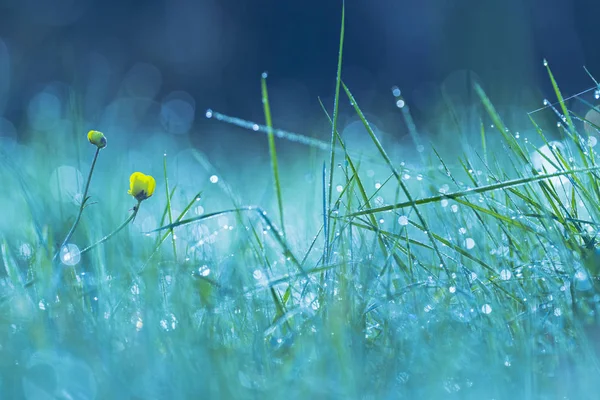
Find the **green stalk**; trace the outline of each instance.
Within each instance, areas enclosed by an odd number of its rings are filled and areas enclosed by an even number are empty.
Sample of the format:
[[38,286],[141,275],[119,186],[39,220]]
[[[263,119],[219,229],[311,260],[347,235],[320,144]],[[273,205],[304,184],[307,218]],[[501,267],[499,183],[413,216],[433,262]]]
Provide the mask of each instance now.
[[[329,214],[331,211],[331,205],[335,159],[336,145],[336,139],[337,125],[339,106],[339,101],[341,82],[341,77],[343,54],[343,48],[345,32],[345,1],[342,4],[342,13],[340,33],[336,79],[333,114],[332,117],[332,127],[330,157],[330,165],[327,202],[328,206],[328,213],[324,230],[326,241],[330,240],[328,236],[330,232],[329,225]],[[329,262],[329,245],[326,243],[325,251],[326,255],[326,259],[325,262]]]
[[[163,166],[165,183],[165,187],[167,202],[167,209],[169,221],[169,225],[173,223],[171,206],[171,197],[169,191],[169,187],[167,174],[167,170],[166,153],[163,160]],[[169,233],[170,233],[172,240],[173,252],[176,261],[177,259],[177,255],[175,238],[172,228]]]
[[140,207],[141,201],[138,201],[137,205],[133,209],[133,213],[129,216],[127,220],[122,223],[116,230],[100,239],[100,240],[89,246],[81,250],[79,254],[83,254],[108,240],[113,236],[124,228],[128,224],[135,219]]
[[71,238],[80,220],[88,199],[87,195],[95,165],[101,148],[97,147],[94,156],[88,176],[86,184],[83,195],[82,201],[76,218],[70,230],[65,238],[61,244],[58,250],[53,257],[53,261],[56,260],[61,250],[67,243]]
[[266,82],[267,73],[263,73],[261,79],[261,90],[263,106],[265,117],[265,121],[268,131],[268,136],[269,150],[271,162],[275,188],[277,199],[281,230],[285,239],[285,229],[284,220],[283,205],[277,158],[271,115]]

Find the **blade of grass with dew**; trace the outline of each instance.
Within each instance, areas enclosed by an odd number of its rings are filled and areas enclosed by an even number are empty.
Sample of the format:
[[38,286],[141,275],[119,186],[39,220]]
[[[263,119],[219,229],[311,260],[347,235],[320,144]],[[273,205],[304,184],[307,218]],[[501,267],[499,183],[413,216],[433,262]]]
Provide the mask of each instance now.
[[[249,221],[250,229],[246,233],[249,239],[254,239],[249,241],[258,260],[264,265],[265,269],[272,273],[273,269],[272,265],[266,252],[266,247],[263,242],[262,238],[252,221]],[[273,285],[268,289],[276,311],[274,316],[268,329],[278,325],[278,321],[281,321],[282,316],[286,315],[288,309],[286,305],[287,301],[283,299],[283,298]],[[289,321],[285,321],[286,325],[286,329],[293,329],[290,325]],[[236,215],[239,215],[243,209],[236,209]],[[292,287],[291,283],[288,288]],[[273,234],[277,235],[277,231]],[[265,222],[262,218],[261,221]]]
[[553,88],[555,92],[556,96],[563,114],[563,118],[565,118],[564,122],[566,122],[568,127],[573,135],[576,131],[574,124],[571,118],[564,99],[559,88],[548,63],[545,59],[543,63],[546,68]]
[[273,236],[278,243],[282,247],[285,256],[290,258],[290,259],[297,267],[302,272],[303,268],[289,247],[286,241],[279,232],[279,231],[269,218],[266,216],[266,212],[259,207],[253,206],[247,206],[234,209],[225,210],[209,213],[204,215],[183,220],[172,223],[147,232],[147,234],[161,231],[192,223],[222,215],[230,213],[236,213],[242,211],[257,212],[267,225]]
[[[163,169],[165,186],[166,200],[166,208],[169,221],[169,225],[173,223],[171,204],[171,198],[172,194],[169,193],[169,186],[167,170],[167,157],[166,152],[163,156]],[[174,259],[177,260],[177,252],[176,248],[175,237],[172,228],[169,232],[171,236],[172,242],[173,251]]]
[[474,85],[475,90],[492,120],[496,128],[501,134],[512,151],[516,154],[528,164],[528,158],[526,153],[513,135],[509,135],[509,130],[507,129],[495,108],[482,88],[476,82]]
[[274,188],[276,193],[280,224],[282,233],[285,239],[284,212],[279,172],[277,156],[272,123],[270,107],[269,103],[267,86],[266,82],[267,74],[263,73],[261,77],[261,89],[263,108],[265,117],[265,121],[268,131],[268,140],[270,157],[274,182]]
[[[198,192],[186,206],[176,219],[175,222],[181,221],[187,214],[191,208],[201,197],[202,191]],[[173,234],[172,229],[161,237],[157,238],[153,251],[144,265],[146,265],[158,251],[163,242],[167,239],[168,236]],[[164,220],[168,209],[165,208],[161,222]],[[174,187],[171,192],[171,197],[172,197],[175,189]],[[144,270],[143,266],[141,270]]]
[[[600,188],[599,183],[600,179],[595,173],[595,171],[591,171],[589,174],[591,184],[595,196],[591,196],[587,190],[583,190],[587,185],[580,185],[584,196],[590,204],[594,204],[597,202],[593,199],[600,199]],[[530,115],[529,118],[539,136],[541,137],[545,144],[550,150],[552,154],[556,156],[554,150],[547,140],[541,128]],[[560,169],[554,164],[553,160],[548,159],[545,155],[541,155],[552,165],[557,169]],[[600,207],[597,207],[590,210],[598,216],[598,211],[596,210]],[[593,159],[592,166],[596,165],[594,157]],[[590,153],[595,154],[591,149],[590,148]]]
[[411,201],[403,202],[385,206],[358,211],[344,216],[345,217],[352,217],[410,207],[426,204],[439,202],[445,199],[452,199],[454,200],[474,194],[479,194],[497,190],[504,189],[527,184],[528,183],[535,182],[550,178],[563,176],[600,170],[600,166],[587,168],[575,169],[568,171],[559,171],[554,173],[537,175],[532,177],[520,178],[512,180],[508,180],[497,183],[457,192],[450,193],[428,197]]
[[329,224],[328,205],[327,180],[327,175],[326,164],[324,160],[322,170],[322,202],[323,224],[324,241],[323,254],[323,262],[324,264],[329,257]]
[[1,257],[8,278],[13,287],[18,291],[23,291],[24,285],[24,281],[20,271],[16,262],[12,256],[6,239],[2,238],[0,245],[0,249]]
[[[347,150],[344,142],[339,134],[337,128],[334,132],[341,147],[344,153],[346,161],[356,179],[357,187],[363,203],[362,207],[366,207],[367,209],[371,209],[370,199],[361,180],[356,166]],[[409,269],[407,265],[403,263],[397,255],[393,256],[399,268],[406,272]],[[379,240],[379,245],[382,252],[387,258],[387,249],[383,240]],[[325,106],[319,98],[319,102],[323,111],[332,125],[333,121],[327,112]],[[375,214],[369,214],[370,221],[375,226],[377,225]]]
[[368,122],[354,97],[346,85],[342,81],[342,85],[350,102],[353,106],[356,112],[370,136],[373,142],[388,165],[405,195],[418,218],[425,228],[430,240],[443,268],[448,273],[442,257],[435,240],[431,235],[431,232],[424,217],[416,205],[408,189],[390,159]]
[[[161,226],[165,224],[165,221],[167,217],[168,212],[168,208],[169,207],[165,206],[164,210],[163,210],[159,224],[159,226]],[[171,191],[169,195],[170,199],[169,201],[171,201],[174,195],[176,188],[175,186]],[[159,240],[157,237],[156,246],[157,246],[159,242]],[[165,237],[169,235],[171,233],[169,232],[165,234]]]
[[[279,129],[273,128],[272,131],[275,137],[310,147],[310,148],[330,153],[331,149],[330,143],[322,140],[317,139],[307,136]],[[219,121],[246,129],[255,132],[260,132],[268,135],[269,130],[266,126],[246,120],[226,115],[215,111],[209,110],[211,117]],[[384,165],[379,158],[372,157],[367,155],[360,154],[363,160],[371,163],[375,165]],[[343,153],[337,147],[334,152],[337,154],[343,155]],[[354,157],[358,157],[359,155],[352,152],[347,152]],[[203,159],[203,165],[208,165]]]
[[333,184],[333,180],[335,161],[336,138],[338,114],[339,110],[339,101],[341,81],[343,50],[345,31],[345,0],[342,3],[342,11],[338,55],[335,87],[333,112],[332,123],[331,122],[332,127],[330,155],[330,171],[328,193],[328,208],[330,212]]
[[480,135],[482,148],[483,156],[483,160],[485,165],[488,165],[488,160],[487,141],[485,125],[482,118],[481,120],[480,118]]

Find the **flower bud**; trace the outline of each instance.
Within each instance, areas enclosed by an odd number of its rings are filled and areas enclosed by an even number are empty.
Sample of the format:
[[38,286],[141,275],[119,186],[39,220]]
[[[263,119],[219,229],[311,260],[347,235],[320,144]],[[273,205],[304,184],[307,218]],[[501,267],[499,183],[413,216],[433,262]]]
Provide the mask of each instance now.
[[91,130],[88,133],[88,141],[92,144],[96,146],[100,149],[106,147],[107,143],[107,141],[103,133],[99,131]]

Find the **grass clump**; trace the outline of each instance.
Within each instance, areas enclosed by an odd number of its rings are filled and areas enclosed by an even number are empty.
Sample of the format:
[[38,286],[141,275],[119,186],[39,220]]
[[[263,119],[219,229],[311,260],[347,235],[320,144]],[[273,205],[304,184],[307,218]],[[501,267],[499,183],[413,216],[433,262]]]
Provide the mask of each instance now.
[[[88,200],[89,175],[78,213],[69,205],[64,215],[77,215],[71,225],[47,211],[57,206],[35,191],[44,184],[19,168],[11,155],[2,152],[0,173],[7,190],[21,206],[19,232],[3,231],[0,241],[0,353],[0,391],[9,398],[153,399],[172,398],[461,398],[590,398],[600,375],[597,340],[599,335],[597,278],[600,271],[597,240],[600,194],[596,151],[577,123],[592,123],[571,114],[550,72],[560,107],[556,112],[563,141],[558,145],[532,120],[536,137],[527,138],[511,133],[481,87],[475,87],[487,115],[481,114],[482,149],[469,148],[451,165],[434,150],[424,166],[408,168],[393,161],[342,78],[343,33],[342,29],[332,117],[322,105],[331,126],[330,145],[294,134],[292,140],[328,150],[329,162],[324,164],[322,181],[302,189],[320,200],[306,216],[294,211],[305,199],[285,199],[285,180],[279,170],[275,139],[288,135],[272,127],[265,76],[261,85],[266,127],[211,112],[217,119],[267,132],[275,203],[248,207],[229,189],[212,210],[202,187],[181,191],[182,181],[170,186],[166,156],[160,166],[165,178],[159,183],[138,172],[131,176],[130,193],[138,201],[127,221],[111,234],[127,206],[98,197],[95,212]],[[352,154],[339,131],[338,114],[345,95],[377,150],[378,166],[388,177],[376,185],[363,173],[369,161]],[[307,242],[297,226],[303,219],[318,223]],[[404,108],[416,144],[423,142]],[[483,121],[490,119],[499,135],[492,135]],[[196,151],[192,155],[207,166],[207,158]],[[267,210],[278,210],[274,219]],[[233,208],[221,206],[231,200]]]

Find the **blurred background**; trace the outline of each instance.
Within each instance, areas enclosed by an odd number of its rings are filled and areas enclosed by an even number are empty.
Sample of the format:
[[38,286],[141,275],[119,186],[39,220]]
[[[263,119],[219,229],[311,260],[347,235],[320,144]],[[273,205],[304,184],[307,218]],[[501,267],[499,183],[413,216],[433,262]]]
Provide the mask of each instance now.
[[[327,141],[331,132],[318,102],[318,97],[332,110],[342,1],[307,0],[300,2],[233,0],[0,0],[0,144],[4,150],[34,151],[29,159],[60,157],[61,162],[78,168],[89,163],[88,155],[55,143],[85,142],[86,130],[97,129],[106,133],[110,144],[103,156],[113,167],[122,165],[123,177],[107,174],[105,178],[126,180],[132,167],[161,175],[163,152],[172,156],[174,178],[180,183],[193,177],[206,184],[213,175],[225,174],[234,189],[249,183],[261,189],[254,196],[246,192],[254,203],[273,196],[263,189],[269,186],[268,149],[264,136],[205,118],[207,108],[263,124],[259,75],[267,70],[274,126]],[[390,88],[397,86],[423,137],[452,153],[457,129],[468,135],[479,127],[479,114],[471,112],[478,102],[471,85],[476,81],[482,85],[513,130],[531,129],[526,113],[541,106],[544,98],[554,98],[542,60],[548,59],[565,97],[594,86],[582,66],[600,78],[600,54],[597,50],[597,17],[600,13],[600,2],[589,0],[508,0],[483,2],[474,0],[380,0],[372,2],[350,0],[346,1],[346,31],[343,77],[395,160],[416,162],[414,146]],[[329,154],[278,140],[278,149],[292,177],[318,183],[321,164]],[[367,136],[347,102],[342,102],[340,125],[351,146],[366,151],[360,142]],[[594,99],[591,91],[581,109],[585,113]],[[190,148],[202,152],[201,164],[197,154],[189,154]],[[58,182],[67,178],[55,171]],[[76,179],[82,171],[70,171]]]
[[[139,90],[163,100],[172,91],[183,90],[191,95],[200,111],[210,107],[240,116],[260,117],[259,76],[265,70],[270,72],[277,117],[293,126],[300,125],[306,112],[319,111],[315,100],[318,95],[327,99],[333,91],[342,1],[283,2],[274,0],[181,0],[167,1],[145,0],[1,0],[0,5],[1,70],[0,111],[8,118],[20,118],[34,94],[51,81],[78,86],[88,94],[92,91],[90,82],[96,82],[96,103],[101,104],[125,86],[131,91]],[[527,95],[548,87],[541,61],[548,58],[566,94],[578,91],[592,83],[582,71],[583,64],[600,75],[600,55],[597,51],[597,16],[600,11],[600,3],[590,0],[514,0],[483,2],[472,0],[431,0],[424,2],[405,0],[381,0],[374,2],[347,0],[345,79],[362,99],[363,106],[385,113],[391,111],[389,88],[397,84],[422,113],[428,114],[427,104],[437,102],[434,94],[455,71],[470,70],[486,84],[500,103],[526,104]]]

